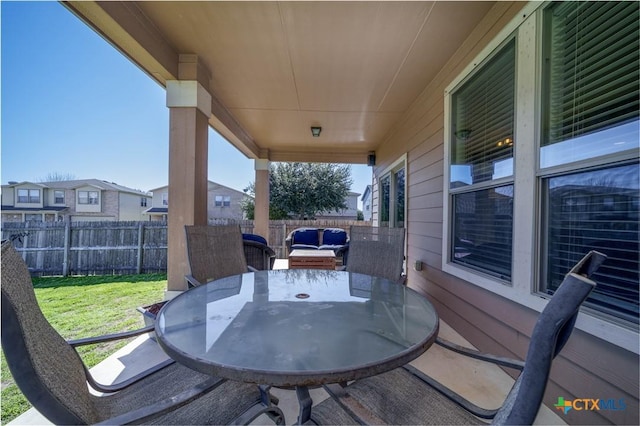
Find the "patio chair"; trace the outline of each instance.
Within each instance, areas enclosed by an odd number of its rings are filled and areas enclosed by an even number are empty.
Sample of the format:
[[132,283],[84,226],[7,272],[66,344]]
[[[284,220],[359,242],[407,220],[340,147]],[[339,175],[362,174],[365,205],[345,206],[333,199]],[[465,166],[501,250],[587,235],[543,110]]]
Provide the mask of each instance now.
[[[28,268],[10,242],[3,242],[1,249],[2,280],[1,285],[1,345],[13,378],[24,395],[37,410],[54,424],[121,424],[138,422],[165,424],[218,424],[236,422],[247,424],[263,413],[269,415],[278,424],[283,421],[282,411],[274,404],[278,401],[269,394],[268,388],[216,378],[197,372],[172,361],[165,362],[129,379],[113,385],[101,385],[93,378],[74,347],[82,345],[109,341],[149,332],[153,327],[148,327],[132,332],[66,342],[44,317],[37,302]],[[106,395],[99,396],[89,391],[88,386]]]
[[258,270],[272,270],[276,257],[275,251],[267,245],[267,241],[262,236],[254,234],[242,233],[244,252],[247,264],[252,267]]
[[605,256],[597,252],[590,252],[571,270],[539,316],[533,330],[525,362],[482,353],[438,338],[436,343],[459,354],[521,371],[502,406],[497,409],[489,410],[477,406],[425,374],[409,365],[369,378],[358,380],[347,386],[331,385],[325,386],[331,397],[312,409],[312,420],[319,424],[361,424],[366,423],[385,424],[475,424],[482,423],[480,419],[493,419],[493,424],[532,424],[541,406],[553,359],[558,355],[570,337],[581,305],[597,284],[588,278],[604,260]]
[[349,243],[343,255],[343,263],[346,263],[346,270],[350,272],[361,273],[385,278],[400,283],[404,283],[405,278],[402,274],[403,270],[405,232],[404,228],[395,228],[364,226],[350,226]]
[[191,270],[191,274],[185,276],[189,287],[194,287],[216,279],[256,270],[255,268],[247,266],[242,235],[239,225],[221,225],[217,226],[197,225],[186,225],[185,227],[188,257]]

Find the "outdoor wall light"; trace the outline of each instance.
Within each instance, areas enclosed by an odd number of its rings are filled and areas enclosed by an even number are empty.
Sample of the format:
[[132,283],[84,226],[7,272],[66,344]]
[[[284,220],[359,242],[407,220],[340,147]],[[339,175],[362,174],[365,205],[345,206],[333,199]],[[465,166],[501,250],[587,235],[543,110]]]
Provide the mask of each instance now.
[[311,132],[313,137],[319,137],[321,132],[322,128],[318,126],[312,126],[311,128]]

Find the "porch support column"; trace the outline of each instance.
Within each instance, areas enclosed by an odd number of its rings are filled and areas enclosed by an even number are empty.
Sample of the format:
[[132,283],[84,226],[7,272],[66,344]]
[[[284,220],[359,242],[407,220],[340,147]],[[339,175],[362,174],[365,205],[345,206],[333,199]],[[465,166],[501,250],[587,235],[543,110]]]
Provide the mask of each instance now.
[[170,109],[168,216],[167,283],[167,298],[173,297],[176,293],[188,289],[184,277],[190,271],[186,249],[185,225],[207,225],[208,161],[208,121],[211,114],[211,96],[199,81],[208,81],[200,70],[195,55],[180,55],[180,65],[179,80],[167,81],[167,105]]
[[255,193],[254,226],[254,233],[260,235],[269,241],[269,195],[270,191],[269,180],[269,160],[265,159],[255,159]]

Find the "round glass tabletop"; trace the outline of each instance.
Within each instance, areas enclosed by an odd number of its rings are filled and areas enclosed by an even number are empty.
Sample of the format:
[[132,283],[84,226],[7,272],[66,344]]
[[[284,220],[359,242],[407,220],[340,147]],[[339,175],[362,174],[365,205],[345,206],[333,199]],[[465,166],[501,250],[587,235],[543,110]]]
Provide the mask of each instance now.
[[183,293],[165,305],[157,317],[156,332],[160,345],[172,358],[201,372],[234,380],[279,386],[304,386],[352,380],[381,373],[405,364],[423,353],[436,339],[438,328],[438,317],[434,308],[426,298],[406,287],[381,278],[341,271],[321,270],[275,270],[244,274],[216,280]]

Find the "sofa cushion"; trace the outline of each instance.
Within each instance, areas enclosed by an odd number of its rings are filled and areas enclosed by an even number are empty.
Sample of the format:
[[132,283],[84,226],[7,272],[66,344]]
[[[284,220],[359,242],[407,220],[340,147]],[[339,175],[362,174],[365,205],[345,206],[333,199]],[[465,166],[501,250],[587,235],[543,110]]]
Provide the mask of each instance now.
[[253,234],[243,233],[242,236],[243,240],[255,241],[263,244],[267,245],[267,243],[266,239],[259,235],[255,234]]
[[291,250],[317,250],[318,248],[319,247],[314,245],[300,244],[292,244],[291,246]]
[[318,230],[314,228],[307,228],[295,231],[292,240],[292,249],[296,245],[304,245],[315,246],[316,249],[319,245],[319,241]]
[[328,228],[323,231],[322,246],[340,246],[346,244],[347,238],[347,233],[343,229],[335,228]]

